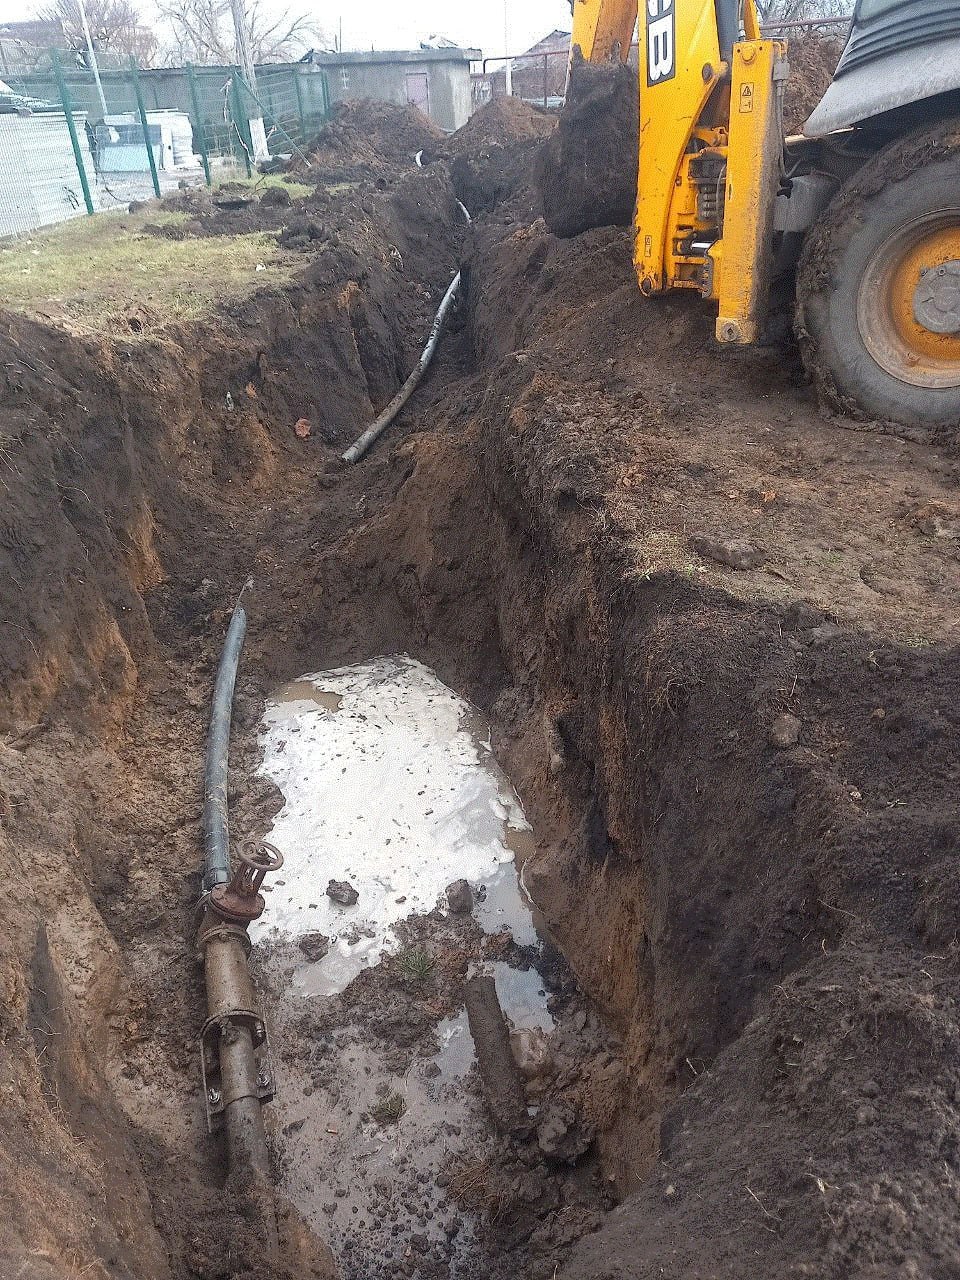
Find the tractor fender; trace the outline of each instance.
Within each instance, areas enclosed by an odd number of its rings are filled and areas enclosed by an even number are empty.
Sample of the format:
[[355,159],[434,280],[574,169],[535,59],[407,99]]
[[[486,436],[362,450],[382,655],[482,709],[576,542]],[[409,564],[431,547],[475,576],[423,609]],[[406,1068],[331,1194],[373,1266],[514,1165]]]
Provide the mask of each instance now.
[[960,88],[960,35],[896,50],[845,71],[842,61],[837,75],[803,127],[804,136],[818,138],[837,130],[859,124],[889,111]]

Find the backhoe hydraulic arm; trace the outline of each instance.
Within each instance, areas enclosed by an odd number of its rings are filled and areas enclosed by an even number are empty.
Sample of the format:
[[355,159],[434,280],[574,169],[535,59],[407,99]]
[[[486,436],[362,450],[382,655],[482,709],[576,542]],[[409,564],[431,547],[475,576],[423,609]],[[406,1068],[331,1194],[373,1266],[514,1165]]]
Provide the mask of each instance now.
[[578,47],[585,60],[594,63],[627,61],[637,20],[638,8],[636,0],[574,0],[571,48]]
[[[786,68],[786,43],[761,39],[755,0],[644,0],[639,9],[639,158],[635,226],[635,263],[640,289],[649,296],[678,288],[694,289],[719,305],[716,333],[720,342],[754,342],[763,317],[782,141],[781,104]],[[638,16],[638,5],[618,0],[574,0],[572,45],[589,63],[626,61]]]

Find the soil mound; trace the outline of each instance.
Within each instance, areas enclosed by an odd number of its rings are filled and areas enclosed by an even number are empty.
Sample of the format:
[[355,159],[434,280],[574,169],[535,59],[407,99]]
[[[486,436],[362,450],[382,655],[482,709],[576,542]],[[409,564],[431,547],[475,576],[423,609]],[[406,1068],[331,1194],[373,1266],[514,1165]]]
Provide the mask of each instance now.
[[556,117],[545,111],[513,97],[494,98],[472,115],[468,122],[452,135],[443,150],[443,154],[451,159],[463,155],[470,155],[496,147],[507,147],[521,142],[548,137],[556,127]]
[[784,129],[787,134],[800,132],[806,120],[819,102],[831,82],[845,42],[841,36],[807,33],[789,41],[790,76],[786,85],[784,101]]
[[473,213],[487,211],[508,200],[515,199],[530,213],[538,212],[535,194],[528,182],[534,155],[545,138],[551,135],[556,126],[556,118],[548,113],[514,98],[498,98],[486,105],[452,136],[439,154],[450,162],[452,180],[459,197]]
[[400,162],[409,163],[418,151],[432,146],[435,150],[444,136],[443,132],[417,108],[410,105],[402,106],[370,100],[357,100],[340,103],[331,121],[325,125],[308,149],[309,165],[300,160],[295,167],[297,171],[309,172],[316,168],[334,167],[342,174],[348,174],[350,169],[371,170]]
[[601,225],[627,225],[631,220],[635,201],[638,158],[638,85],[636,73],[630,66],[597,66],[586,63],[577,52],[572,67],[566,102],[556,131],[544,147],[536,167],[536,180],[547,224],[554,233],[567,238]]

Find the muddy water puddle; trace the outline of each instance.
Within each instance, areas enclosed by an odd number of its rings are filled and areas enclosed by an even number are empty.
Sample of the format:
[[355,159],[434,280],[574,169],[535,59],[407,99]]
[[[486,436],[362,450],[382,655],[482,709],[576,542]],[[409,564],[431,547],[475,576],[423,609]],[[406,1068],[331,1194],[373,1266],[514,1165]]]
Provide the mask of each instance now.
[[[345,1276],[492,1274],[476,1270],[478,1218],[449,1192],[458,1171],[480,1169],[494,1141],[481,1097],[470,1030],[462,1002],[462,981],[477,971],[493,975],[519,1060],[535,1061],[554,1028],[547,987],[537,967],[541,953],[539,922],[516,867],[534,841],[519,799],[492,755],[488,729],[478,712],[418,661],[400,655],[311,675],[286,685],[268,700],[261,728],[262,770],[280,789],[285,801],[267,837],[286,858],[267,895],[267,912],[251,931],[273,1014],[279,1094],[273,1112],[279,1131],[283,1191],[331,1243]],[[471,886],[472,909],[456,916],[448,911],[446,887],[459,879]],[[347,905],[327,895],[329,881],[349,886]]]

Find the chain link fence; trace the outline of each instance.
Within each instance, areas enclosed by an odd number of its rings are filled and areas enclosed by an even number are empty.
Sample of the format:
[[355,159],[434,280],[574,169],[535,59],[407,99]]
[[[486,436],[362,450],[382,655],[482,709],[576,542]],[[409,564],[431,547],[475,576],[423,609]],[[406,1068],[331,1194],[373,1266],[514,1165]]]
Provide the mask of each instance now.
[[185,185],[212,184],[253,173],[250,120],[262,117],[271,155],[302,152],[330,113],[330,96],[326,76],[317,67],[298,63],[258,68],[256,94],[251,90],[236,67],[191,67],[142,70],[132,61],[125,69],[103,69],[97,80],[89,69],[77,65],[77,55],[52,53],[50,68],[19,73],[8,69],[0,86],[0,237],[23,234],[46,225],[151,198]]

